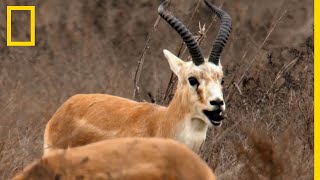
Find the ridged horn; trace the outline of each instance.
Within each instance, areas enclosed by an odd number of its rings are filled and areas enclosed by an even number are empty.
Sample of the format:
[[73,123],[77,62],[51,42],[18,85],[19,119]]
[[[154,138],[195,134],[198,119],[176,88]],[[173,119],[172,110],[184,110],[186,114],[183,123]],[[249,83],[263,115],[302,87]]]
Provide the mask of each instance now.
[[198,66],[204,63],[204,59],[201,52],[200,48],[197,42],[190,31],[187,28],[184,24],[175,17],[174,16],[170,14],[170,12],[164,9],[164,5],[165,7],[167,5],[167,1],[164,1],[158,8],[159,15],[179,34],[185,43],[187,47],[192,58],[193,63]]
[[213,5],[206,0],[204,0],[205,4],[217,15],[221,22],[221,25],[218,34],[215,39],[213,45],[209,58],[209,62],[211,62],[217,65],[219,64],[219,62],[220,56],[227,41],[229,37],[232,27],[231,19],[230,15],[226,12]]

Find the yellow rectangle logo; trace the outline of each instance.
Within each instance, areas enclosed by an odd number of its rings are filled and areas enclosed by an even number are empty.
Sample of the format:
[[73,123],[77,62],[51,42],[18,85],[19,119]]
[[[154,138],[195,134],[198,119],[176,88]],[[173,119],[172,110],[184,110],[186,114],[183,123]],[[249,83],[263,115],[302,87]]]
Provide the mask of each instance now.
[[[35,46],[35,6],[7,6],[7,46]],[[22,41],[16,42],[18,41],[13,42],[12,40],[11,25],[12,11],[17,11],[15,10],[26,11],[30,11],[30,41]]]

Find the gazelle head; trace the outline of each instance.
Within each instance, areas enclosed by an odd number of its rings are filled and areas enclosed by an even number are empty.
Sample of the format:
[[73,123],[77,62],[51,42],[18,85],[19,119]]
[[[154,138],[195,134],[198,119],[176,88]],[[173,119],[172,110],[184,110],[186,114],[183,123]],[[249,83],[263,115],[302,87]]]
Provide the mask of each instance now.
[[163,50],[164,54],[168,61],[171,69],[177,76],[179,80],[178,83],[177,93],[180,93],[183,97],[183,102],[188,104],[188,108],[192,119],[199,119],[204,121],[209,125],[221,125],[223,119],[224,119],[222,114],[225,110],[225,106],[222,89],[223,75],[222,67],[220,61],[220,55],[223,49],[231,31],[231,18],[227,13],[211,4],[206,0],[204,0],[207,6],[218,16],[221,21],[221,26],[217,36],[213,44],[213,48],[208,59],[203,58],[200,48],[192,34],[185,26],[185,25],[163,8],[166,5],[167,1],[159,6],[158,11],[160,15],[181,37],[185,43],[188,49],[192,59],[192,61],[186,62],[182,60],[167,50]]

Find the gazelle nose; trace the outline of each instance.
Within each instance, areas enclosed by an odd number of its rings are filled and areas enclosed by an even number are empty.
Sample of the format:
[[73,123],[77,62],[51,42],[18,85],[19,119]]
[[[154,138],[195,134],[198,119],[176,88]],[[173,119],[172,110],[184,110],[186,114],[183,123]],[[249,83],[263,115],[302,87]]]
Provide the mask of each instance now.
[[223,106],[224,105],[224,101],[219,99],[220,100],[216,100],[210,101],[211,106],[212,105],[219,106]]

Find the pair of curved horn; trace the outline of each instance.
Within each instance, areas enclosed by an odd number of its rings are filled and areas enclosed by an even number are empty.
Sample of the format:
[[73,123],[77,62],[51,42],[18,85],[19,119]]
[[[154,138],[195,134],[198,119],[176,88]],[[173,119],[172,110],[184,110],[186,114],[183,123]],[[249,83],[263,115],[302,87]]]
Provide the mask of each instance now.
[[[204,59],[199,46],[192,34],[182,22],[168,12],[164,8],[167,4],[167,0],[159,6],[158,10],[159,14],[172,28],[176,30],[181,37],[185,43],[187,47],[192,58],[193,63],[198,66],[204,63]],[[213,47],[209,57],[209,61],[217,65],[219,64],[220,55],[227,41],[230,34],[232,28],[231,21],[231,17],[224,11],[218,8],[210,3],[206,0],[204,0],[205,4],[217,15],[221,22],[221,25],[217,36],[213,44]]]

